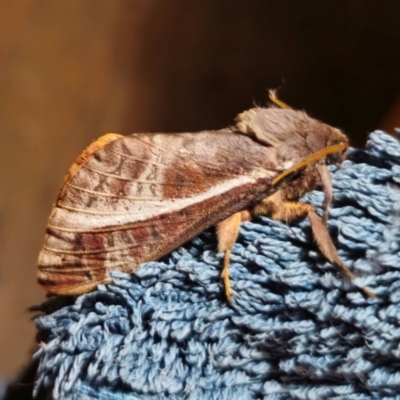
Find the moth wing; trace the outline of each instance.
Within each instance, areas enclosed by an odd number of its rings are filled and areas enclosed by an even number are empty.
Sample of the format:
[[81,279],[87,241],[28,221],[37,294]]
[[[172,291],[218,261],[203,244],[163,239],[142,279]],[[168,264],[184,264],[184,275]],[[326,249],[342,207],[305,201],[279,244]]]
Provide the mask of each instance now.
[[46,229],[46,236],[38,261],[38,281],[48,291],[60,294],[78,294],[93,290],[98,284],[109,281],[109,272],[113,270],[132,272],[138,264],[160,258],[205,229],[219,222],[235,212],[245,209],[271,193],[271,182],[277,171],[275,151],[231,130],[214,132],[210,131],[186,134],[135,134],[124,137],[112,137],[91,145],[71,168],[53,208]]

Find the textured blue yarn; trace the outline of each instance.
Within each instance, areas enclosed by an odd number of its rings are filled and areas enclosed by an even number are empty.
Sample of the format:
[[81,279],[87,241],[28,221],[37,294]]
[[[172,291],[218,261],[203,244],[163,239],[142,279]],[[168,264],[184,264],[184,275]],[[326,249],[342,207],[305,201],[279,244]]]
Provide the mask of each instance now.
[[[352,149],[341,169],[332,168],[334,199],[330,212],[329,227],[341,257],[357,276],[356,285],[371,287],[378,299],[368,298],[321,255],[313,242],[308,220],[290,226],[264,218],[242,224],[238,241],[232,252],[230,274],[234,297],[230,303],[225,300],[220,277],[222,255],[215,252],[216,239],[213,230],[204,233],[159,262],[142,264],[133,275],[114,272],[113,282],[60,307],[49,304],[43,306],[44,314],[36,319],[41,346],[35,357],[40,359],[36,387],[46,390],[57,399],[238,399],[400,399],[400,145],[394,138],[378,131],[371,134],[366,151]],[[322,192],[314,191],[302,199],[315,205],[321,213]]]

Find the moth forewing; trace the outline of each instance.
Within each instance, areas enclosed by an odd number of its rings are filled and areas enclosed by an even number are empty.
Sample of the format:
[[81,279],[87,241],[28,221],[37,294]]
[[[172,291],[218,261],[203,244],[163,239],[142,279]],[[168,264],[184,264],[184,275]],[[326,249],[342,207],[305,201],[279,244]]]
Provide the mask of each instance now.
[[[65,294],[78,294],[109,280],[109,272],[116,269],[131,272],[142,262],[158,259],[206,229],[269,194],[277,165],[271,161],[272,150],[231,129],[216,132],[208,131],[191,134],[135,134],[112,141],[92,152],[85,152],[87,158],[79,157],[80,164],[66,180],[53,209],[47,225],[47,234],[39,259],[38,282],[52,293]],[[243,152],[252,159],[244,164]]]
[[[253,108],[239,115],[235,126],[218,131],[174,134],[135,134],[123,137],[114,134],[102,137],[86,149],[71,168],[49,218],[44,244],[39,256],[38,281],[47,291],[62,295],[73,295],[92,290],[99,284],[110,281],[110,272],[114,270],[133,272],[140,263],[159,259],[209,227],[218,224],[217,233],[220,251],[226,252],[222,274],[227,298],[231,297],[228,269],[230,252],[236,240],[240,221],[252,214],[264,214],[289,222],[295,218],[308,216],[313,225],[313,207],[296,201],[304,194],[319,185],[330,186],[325,166],[333,156],[338,163],[343,159],[343,151],[347,146],[347,139],[339,131],[309,117],[302,111],[272,108]],[[317,239],[317,243],[323,254],[331,261],[337,261],[327,256],[326,251],[332,245]],[[330,195],[326,188],[328,206]]]

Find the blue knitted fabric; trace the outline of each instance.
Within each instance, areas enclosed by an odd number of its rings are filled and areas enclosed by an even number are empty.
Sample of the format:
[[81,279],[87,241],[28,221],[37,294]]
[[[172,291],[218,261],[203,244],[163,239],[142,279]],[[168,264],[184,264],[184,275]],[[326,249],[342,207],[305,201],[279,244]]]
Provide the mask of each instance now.
[[[133,275],[114,272],[112,283],[58,306],[51,302],[42,306],[43,314],[36,319],[41,346],[35,357],[40,358],[36,386],[58,399],[228,399],[400,399],[400,145],[394,138],[378,131],[371,134],[366,151],[352,149],[341,169],[332,168],[334,199],[330,212],[329,228],[341,258],[358,277],[355,283],[349,282],[336,267],[326,261],[313,242],[308,220],[289,226],[263,217],[243,224],[231,258],[230,275],[234,298],[230,303],[225,300],[220,276],[222,255],[215,252],[216,238],[213,230],[207,231],[159,262],[142,264]],[[321,214],[322,192],[316,190],[301,200],[314,204]],[[367,298],[356,285],[367,286],[377,295],[377,299]]]

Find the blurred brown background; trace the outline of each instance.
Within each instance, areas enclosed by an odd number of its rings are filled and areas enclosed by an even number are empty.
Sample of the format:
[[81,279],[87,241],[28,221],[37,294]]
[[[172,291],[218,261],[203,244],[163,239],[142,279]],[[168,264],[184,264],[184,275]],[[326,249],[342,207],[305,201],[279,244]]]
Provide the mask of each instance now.
[[379,127],[390,129],[400,122],[396,104],[400,85],[400,1],[338,1],[217,1],[95,0],[20,1],[0,0],[0,147],[0,376],[9,376],[20,368],[28,358],[34,339],[35,330],[26,307],[44,301],[45,295],[36,285],[36,258],[43,239],[45,222],[65,172],[84,147],[106,132],[161,131],[185,131],[224,127],[231,124],[236,114],[254,104],[266,105],[267,89],[281,87],[280,97],[295,108],[304,108],[312,115],[345,130],[356,145],[363,146],[369,131]]

